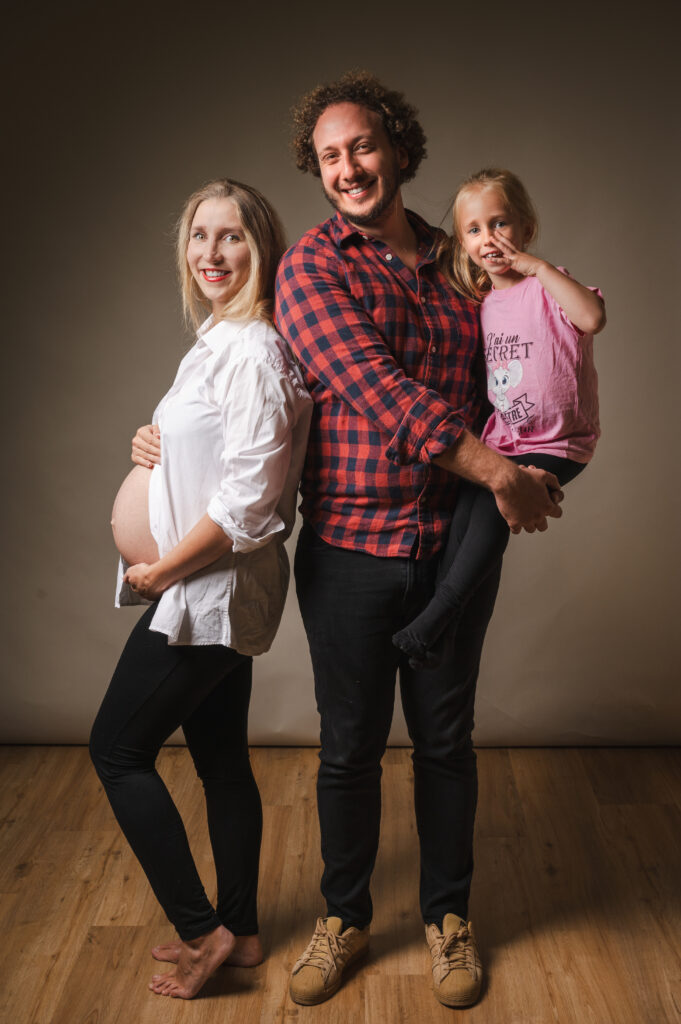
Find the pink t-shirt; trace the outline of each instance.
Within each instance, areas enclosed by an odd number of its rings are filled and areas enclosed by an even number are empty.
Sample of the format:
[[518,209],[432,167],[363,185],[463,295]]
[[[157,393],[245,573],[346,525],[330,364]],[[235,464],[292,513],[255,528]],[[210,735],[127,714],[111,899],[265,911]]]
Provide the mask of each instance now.
[[593,336],[581,333],[568,319],[555,300],[534,277],[528,277],[509,288],[493,290],[484,299],[481,309],[481,324],[487,370],[489,396],[495,409],[485,426],[481,441],[505,456],[536,452],[565,457],[584,464],[591,459],[600,433],[598,410],[597,376],[593,359]]

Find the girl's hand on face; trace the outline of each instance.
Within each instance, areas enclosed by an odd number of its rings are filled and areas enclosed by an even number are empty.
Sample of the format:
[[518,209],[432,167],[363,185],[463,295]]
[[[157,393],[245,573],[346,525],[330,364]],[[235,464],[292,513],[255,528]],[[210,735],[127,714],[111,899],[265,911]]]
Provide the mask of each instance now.
[[539,268],[544,261],[537,257],[516,248],[514,244],[505,236],[496,230],[492,235],[492,239],[507,260],[511,269],[523,276],[535,276]]
[[161,463],[161,448],[160,431],[157,425],[148,424],[139,428],[132,440],[132,446],[131,461],[146,468],[150,468]]
[[128,584],[132,590],[144,598],[153,601],[160,597],[166,588],[156,578],[154,570],[154,566],[147,563],[138,563],[128,569],[124,577],[124,582]]

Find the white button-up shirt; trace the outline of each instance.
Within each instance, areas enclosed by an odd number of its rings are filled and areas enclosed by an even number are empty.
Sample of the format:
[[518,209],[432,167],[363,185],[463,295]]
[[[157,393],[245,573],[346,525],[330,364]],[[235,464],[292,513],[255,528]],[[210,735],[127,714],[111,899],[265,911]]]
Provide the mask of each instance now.
[[[171,586],[162,596],[149,628],[167,635],[169,644],[223,644],[250,656],[261,653],[270,647],[281,617],[289,579],[288,559],[283,544],[294,523],[297,490],[305,454],[312,403],[288,348],[272,327],[261,321],[242,323],[224,320],[214,325],[211,317],[200,328],[196,343],[181,362],[173,385],[157,407],[152,420],[160,427],[162,449],[161,464],[152,469],[149,491],[150,526],[161,557],[170,551],[206,513],[233,540],[233,549],[208,566]],[[122,579],[129,565],[121,558],[119,566],[116,606],[145,603]]]

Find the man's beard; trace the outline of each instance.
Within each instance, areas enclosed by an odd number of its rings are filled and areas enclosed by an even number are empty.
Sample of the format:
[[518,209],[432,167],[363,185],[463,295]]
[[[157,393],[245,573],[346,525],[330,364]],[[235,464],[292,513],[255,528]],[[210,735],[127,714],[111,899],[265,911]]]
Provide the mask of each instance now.
[[346,219],[355,226],[359,227],[372,226],[392,204],[400,188],[399,173],[399,166],[396,159],[390,174],[384,177],[385,194],[367,211],[363,213],[352,214],[343,208],[339,200],[333,195],[324,190],[325,197],[332,206]]

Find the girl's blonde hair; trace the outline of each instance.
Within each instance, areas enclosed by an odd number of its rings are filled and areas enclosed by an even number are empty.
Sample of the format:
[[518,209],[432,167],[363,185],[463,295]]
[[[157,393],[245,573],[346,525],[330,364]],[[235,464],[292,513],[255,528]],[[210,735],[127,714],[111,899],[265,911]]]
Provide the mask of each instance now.
[[479,303],[491,288],[491,282],[485,271],[474,264],[460,241],[458,217],[462,200],[473,191],[492,188],[499,192],[507,208],[519,218],[525,230],[525,244],[529,245],[538,235],[538,218],[526,189],[517,176],[507,169],[487,168],[475,173],[462,182],[456,192],[452,206],[452,237],[443,241],[438,250],[440,265],[454,288],[467,298]]
[[278,263],[286,247],[283,228],[276,212],[262,194],[252,187],[231,179],[224,178],[210,181],[190,196],[185,205],[177,225],[177,243],[176,256],[185,318],[190,325],[198,326],[211,306],[195,280],[187,263],[187,252],[192,223],[199,205],[207,199],[231,199],[236,206],[250,254],[250,272],[247,282],[224,307],[221,317],[239,320],[261,319],[271,321],[273,312],[275,276]]

